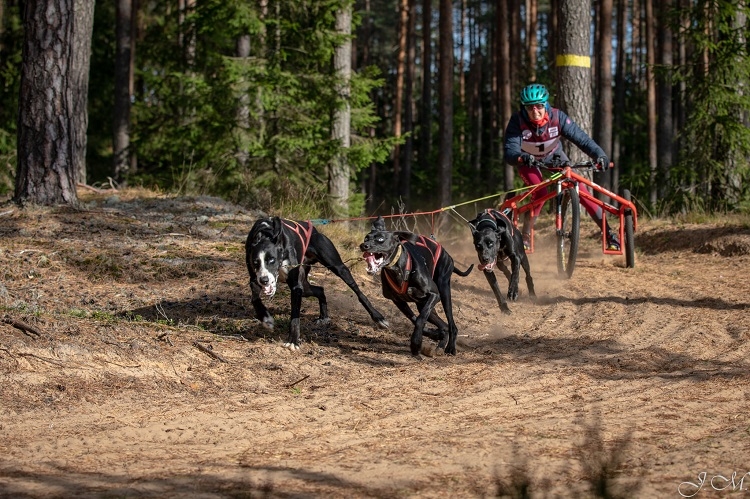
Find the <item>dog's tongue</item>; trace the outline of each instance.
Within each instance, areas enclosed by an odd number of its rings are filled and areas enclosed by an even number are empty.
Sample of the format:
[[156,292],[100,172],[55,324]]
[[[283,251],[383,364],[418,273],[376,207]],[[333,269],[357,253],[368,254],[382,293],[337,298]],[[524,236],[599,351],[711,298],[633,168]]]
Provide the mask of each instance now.
[[486,263],[488,264],[482,264],[480,263],[477,268],[481,271],[492,271],[496,262],[496,260],[491,260],[493,261]]
[[364,252],[363,257],[366,262],[367,266],[367,271],[371,272],[378,268],[377,267],[376,258],[375,254],[368,252]]

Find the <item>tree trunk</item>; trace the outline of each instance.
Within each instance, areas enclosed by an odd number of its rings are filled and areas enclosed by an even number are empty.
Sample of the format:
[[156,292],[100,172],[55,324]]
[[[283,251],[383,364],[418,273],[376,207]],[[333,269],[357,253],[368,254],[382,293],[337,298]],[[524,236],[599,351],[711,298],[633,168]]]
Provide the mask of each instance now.
[[[409,15],[408,8],[408,0],[399,0],[398,43],[396,66],[396,77],[394,93],[393,116],[393,134],[395,138],[401,138],[404,83],[404,77],[406,60],[407,44],[408,19]],[[393,158],[393,179],[396,194],[401,191],[398,185],[401,174],[400,170],[401,148],[399,144],[394,147]]]
[[[590,34],[590,12],[588,0],[561,0],[559,16],[559,52],[556,58],[558,89],[557,107],[563,109],[586,133],[591,134],[591,110],[592,104],[591,81]],[[584,153],[574,146],[568,151],[568,155],[573,162],[585,159]]]
[[[612,0],[600,0],[599,5],[598,47],[596,64],[597,68],[596,73],[596,92],[597,100],[594,133],[594,139],[608,155],[612,156],[612,138],[613,120],[612,97],[612,9],[613,5]],[[598,174],[600,185],[612,189],[610,170]],[[603,200],[608,201],[607,196],[600,196]]]
[[526,0],[527,24],[527,50],[528,76],[527,80],[530,82],[536,81],[536,75],[537,53],[538,47],[537,30],[538,0]]
[[[503,159],[503,147],[505,128],[509,121],[512,114],[510,56],[510,38],[509,21],[507,17],[507,11],[498,3],[497,22],[498,52],[499,56],[498,65],[498,76],[499,104],[501,116],[500,126],[500,137],[498,151],[498,157]],[[504,190],[509,191],[514,188],[515,165],[507,165],[503,160],[504,168]]]
[[431,0],[423,0],[422,15],[422,46],[421,59],[422,83],[420,105],[420,114],[419,119],[420,123],[419,144],[419,164],[422,171],[429,171],[431,162],[430,160],[432,132],[432,53],[432,17]]
[[[82,79],[90,61],[86,57],[90,54],[91,30],[85,19],[89,12],[93,12],[93,0],[28,0],[24,6],[24,24],[25,28],[19,104],[18,139],[18,163],[14,198],[17,203],[29,203],[51,205],[63,203],[77,206],[76,184],[80,165],[85,162],[85,141],[81,145],[81,137],[85,137],[85,124],[87,120],[87,108],[77,109],[81,104],[81,95],[85,95]],[[72,54],[76,48],[83,51],[78,55]]]
[[625,110],[625,93],[626,49],[626,34],[628,25],[627,6],[627,0],[617,0],[617,38],[618,42],[615,81],[615,109],[619,110],[614,115],[614,120],[612,144],[612,157],[615,167],[612,172],[611,184],[613,193],[619,192],[619,178],[621,171],[620,159],[621,155],[623,127],[622,110]]
[[411,186],[410,181],[412,168],[414,145],[413,133],[414,129],[414,82],[416,69],[415,64],[416,50],[415,46],[416,36],[415,32],[416,26],[415,20],[416,16],[415,0],[408,0],[407,55],[405,81],[404,131],[406,135],[403,151],[403,159],[401,171],[401,178],[399,184],[400,196],[406,210],[410,212]]
[[676,135],[674,128],[672,107],[673,103],[671,71],[673,62],[672,30],[669,23],[669,18],[672,8],[672,0],[662,0],[659,4],[659,27],[658,31],[659,51],[659,65],[661,69],[657,77],[658,109],[657,146],[659,175],[660,177],[656,183],[659,187],[659,197],[661,198],[665,196],[669,180],[673,159],[674,136]]
[[653,0],[644,0],[645,4],[646,18],[646,41],[647,59],[646,74],[647,96],[647,120],[648,142],[648,161],[650,173],[649,184],[649,199],[651,206],[655,206],[658,199],[657,179],[658,167],[656,132],[657,125],[656,106],[656,92],[654,74],[653,70],[655,62]]
[[82,183],[86,183],[86,159],[88,116],[88,93],[94,13],[94,6],[95,0],[74,0],[74,26],[71,56],[71,75],[73,85],[71,89],[73,102],[72,106],[73,114],[71,118],[73,122],[74,149],[75,153],[73,157],[75,171],[77,172],[76,181]]
[[131,166],[129,155],[130,145],[131,69],[131,55],[133,35],[133,0],[116,0],[116,38],[113,125],[113,178],[121,183],[128,174]]
[[442,207],[449,206],[451,202],[453,151],[453,73],[454,57],[452,6],[452,0],[440,0],[439,39],[439,88],[438,93],[439,121],[438,190],[438,204]]
[[338,217],[348,217],[350,170],[346,155],[351,144],[350,129],[350,119],[351,115],[350,100],[351,54],[351,27],[352,15],[351,4],[347,7],[338,10],[336,17],[336,32],[347,38],[342,44],[336,48],[334,54],[334,69],[337,80],[336,88],[339,101],[339,105],[333,115],[332,138],[340,143],[341,150],[335,157],[329,167],[328,178],[328,193],[334,215]]

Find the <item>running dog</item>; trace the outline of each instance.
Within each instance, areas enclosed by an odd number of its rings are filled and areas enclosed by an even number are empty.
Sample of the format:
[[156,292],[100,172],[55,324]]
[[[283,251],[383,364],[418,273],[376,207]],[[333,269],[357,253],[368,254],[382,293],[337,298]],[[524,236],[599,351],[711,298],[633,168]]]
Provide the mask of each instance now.
[[[493,269],[496,263],[509,282],[509,286],[507,296],[509,300],[514,301],[518,298],[519,267],[523,267],[526,277],[526,283],[530,296],[535,297],[534,285],[530,272],[529,261],[524,249],[522,234],[505,214],[493,209],[488,209],[479,213],[475,219],[469,222],[472,233],[474,245],[479,259],[479,270],[482,270],[496,298],[501,311],[507,314],[511,313],[506,301],[500,289]],[[507,257],[511,262],[510,272],[503,262]]]
[[[360,246],[367,265],[367,272],[373,275],[381,271],[381,277],[383,296],[391,300],[415,326],[410,340],[411,353],[415,357],[420,358],[423,334],[438,341],[438,348],[444,348],[445,354],[456,355],[457,328],[453,316],[451,294],[451,278],[452,272],[465,277],[473,270],[473,264],[464,273],[456,269],[452,257],[435,240],[404,231],[387,231],[382,216],[378,218]],[[434,309],[439,300],[441,302],[447,319],[447,325],[436,313]],[[424,331],[426,321],[433,324],[439,328],[435,333]],[[414,314],[408,302],[415,302],[420,315]]]
[[318,323],[330,323],[326,298],[323,287],[309,284],[308,275],[312,264],[320,263],[344,281],[354,292],[373,320],[381,327],[388,328],[388,323],[382,314],[376,310],[367,298],[360,290],[330,239],[316,230],[311,221],[298,222],[275,217],[258,219],[248,234],[246,242],[246,264],[249,272],[253,306],[257,317],[266,328],[273,329],[274,321],[261,299],[261,293],[267,297],[271,297],[275,294],[280,280],[285,280],[291,289],[291,317],[289,335],[284,347],[294,350],[300,350],[300,314],[302,298],[312,296],[318,299],[320,311]]

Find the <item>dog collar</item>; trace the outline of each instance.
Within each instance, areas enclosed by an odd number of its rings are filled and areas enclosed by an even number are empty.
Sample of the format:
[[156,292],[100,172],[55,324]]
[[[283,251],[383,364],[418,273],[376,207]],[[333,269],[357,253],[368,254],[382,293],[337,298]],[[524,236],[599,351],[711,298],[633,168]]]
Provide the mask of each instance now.
[[385,267],[389,267],[395,264],[399,260],[401,255],[403,251],[403,247],[402,244],[398,244],[398,247],[394,255],[390,260],[385,266]]

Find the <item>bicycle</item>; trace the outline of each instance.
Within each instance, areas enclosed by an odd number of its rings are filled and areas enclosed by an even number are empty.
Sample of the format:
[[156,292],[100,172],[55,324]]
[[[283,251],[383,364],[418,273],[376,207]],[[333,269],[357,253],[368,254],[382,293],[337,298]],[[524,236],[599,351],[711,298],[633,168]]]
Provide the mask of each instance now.
[[[507,197],[500,206],[500,211],[511,213],[514,223],[518,226],[519,217],[526,214],[530,215],[550,199],[555,199],[555,219],[558,274],[571,278],[575,268],[578,251],[580,235],[580,198],[590,200],[602,208],[603,216],[609,213],[619,218],[619,239],[621,243],[619,251],[607,248],[606,230],[602,230],[602,250],[604,254],[615,255],[625,255],[627,268],[635,267],[634,238],[637,222],[637,210],[631,199],[630,191],[623,188],[621,197],[574,171],[579,170],[600,171],[597,164],[591,160],[577,163],[563,162],[558,161],[548,164],[533,160],[532,165],[556,173],[553,177],[532,187],[524,193]],[[596,191],[615,201],[618,206],[602,201],[595,196]],[[531,195],[540,190],[546,190],[545,195],[536,200],[531,200]],[[534,230],[532,226],[530,237],[530,254],[534,249]],[[579,182],[594,190],[579,189]]]

